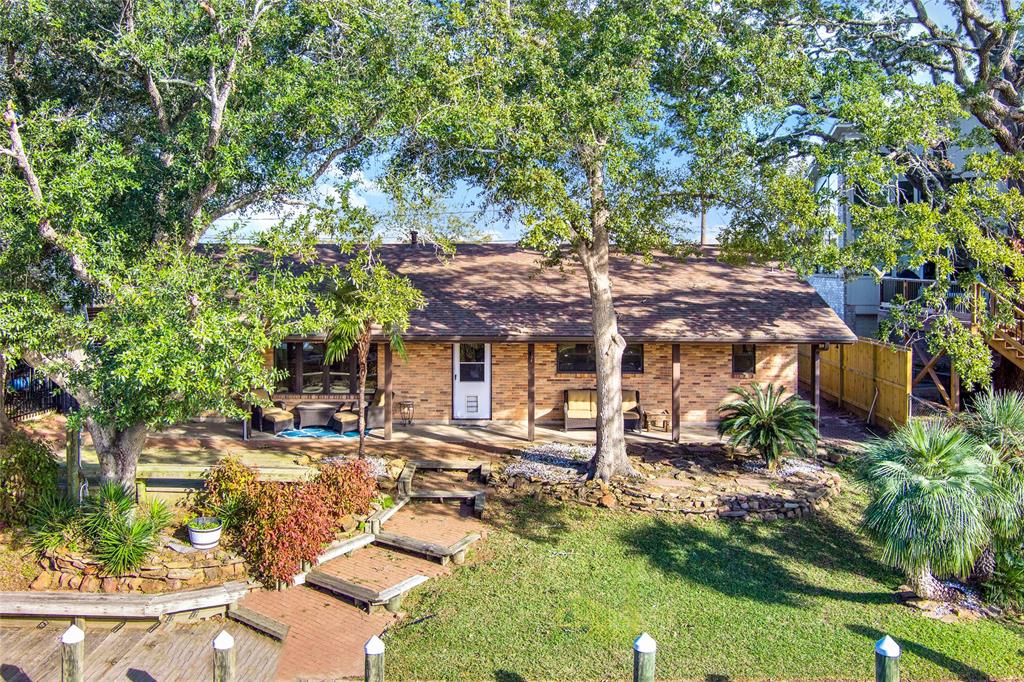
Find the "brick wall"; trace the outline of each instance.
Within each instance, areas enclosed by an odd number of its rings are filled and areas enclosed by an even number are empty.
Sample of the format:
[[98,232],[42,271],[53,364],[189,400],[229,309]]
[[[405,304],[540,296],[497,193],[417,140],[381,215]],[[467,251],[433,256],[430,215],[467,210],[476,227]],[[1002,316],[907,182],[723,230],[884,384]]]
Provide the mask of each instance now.
[[[392,387],[397,401],[411,400],[415,403],[414,416],[416,420],[441,421],[448,421],[451,416],[452,384],[452,344],[443,343],[419,343],[409,342],[405,344],[407,356],[404,360],[394,353]],[[396,417],[398,413],[396,403],[395,410]]]
[[[733,377],[731,370],[731,346],[722,344],[681,345],[681,365],[682,421],[704,422],[717,420],[717,408],[728,395],[728,389],[738,384],[763,383],[781,383],[793,392],[797,388],[797,349],[795,345],[758,345],[757,350],[757,373],[751,378]],[[397,400],[414,400],[416,419],[446,421],[451,418],[451,344],[411,343],[407,344],[408,360],[395,359],[393,384]],[[525,422],[527,418],[527,343],[492,343],[492,419],[500,421]],[[594,374],[561,374],[556,371],[556,344],[535,344],[537,423],[561,424],[563,391],[572,388],[594,388]],[[644,344],[644,373],[623,375],[623,388],[639,389],[644,408],[649,411],[671,410],[671,344]]]

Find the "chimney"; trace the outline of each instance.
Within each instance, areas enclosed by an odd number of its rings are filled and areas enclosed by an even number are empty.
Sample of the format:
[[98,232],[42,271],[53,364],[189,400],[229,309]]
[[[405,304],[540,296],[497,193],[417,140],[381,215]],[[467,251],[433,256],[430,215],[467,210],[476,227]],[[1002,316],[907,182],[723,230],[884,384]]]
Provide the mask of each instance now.
[[418,245],[418,230],[410,230],[410,244],[414,246]]

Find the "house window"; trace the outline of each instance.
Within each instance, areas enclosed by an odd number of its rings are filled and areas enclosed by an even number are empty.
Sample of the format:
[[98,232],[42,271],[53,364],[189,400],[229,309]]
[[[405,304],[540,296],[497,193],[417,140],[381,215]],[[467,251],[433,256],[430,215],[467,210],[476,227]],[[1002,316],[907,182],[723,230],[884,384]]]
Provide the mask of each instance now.
[[[593,344],[558,344],[557,349],[557,373],[596,373],[596,363]],[[643,358],[643,344],[628,344],[623,352],[622,363],[622,373],[627,374],[643,373],[644,369]]]
[[[316,342],[290,342],[280,344],[275,350],[274,356],[275,368],[284,375],[277,381],[276,390],[282,392],[313,394],[354,394],[358,387],[358,366],[357,355],[354,348],[343,360],[331,363],[325,363],[325,344]],[[372,344],[368,355],[366,389],[372,392],[376,387],[376,344]]]
[[734,344],[732,347],[732,374],[756,374],[756,346],[753,344]]

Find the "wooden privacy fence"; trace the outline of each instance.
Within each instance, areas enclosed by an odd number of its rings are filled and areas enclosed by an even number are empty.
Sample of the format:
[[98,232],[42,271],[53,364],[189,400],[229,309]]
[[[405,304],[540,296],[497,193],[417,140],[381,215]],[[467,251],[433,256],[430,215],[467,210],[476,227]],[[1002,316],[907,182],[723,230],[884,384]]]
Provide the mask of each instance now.
[[[839,407],[857,414],[871,423],[889,428],[904,424],[910,419],[913,378],[912,371],[913,358],[911,349],[884,343],[862,336],[855,344],[843,345],[834,344],[820,351],[820,393]],[[813,369],[810,345],[801,345],[799,349],[798,371],[801,386],[811,387]]]

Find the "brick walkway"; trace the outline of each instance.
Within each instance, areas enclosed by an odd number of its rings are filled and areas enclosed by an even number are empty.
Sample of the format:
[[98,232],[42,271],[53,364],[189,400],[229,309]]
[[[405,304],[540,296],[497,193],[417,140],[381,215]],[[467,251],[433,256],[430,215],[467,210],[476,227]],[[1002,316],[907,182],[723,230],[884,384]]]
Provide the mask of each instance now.
[[321,680],[362,676],[364,667],[363,645],[372,636],[381,634],[395,619],[395,615],[382,611],[371,614],[312,587],[300,586],[281,591],[253,592],[242,600],[240,604],[290,626],[280,654],[274,679],[280,682],[299,680]]
[[[417,574],[432,577],[446,572],[446,568],[437,562],[372,545],[354,552],[351,556],[338,557],[318,566],[317,570],[347,581],[379,592]],[[390,531],[392,527],[389,521],[386,528]]]
[[386,525],[386,531],[448,547],[471,533],[479,533],[486,538],[486,529],[484,524],[469,513],[465,508],[457,504],[444,504],[424,502],[418,502],[404,506]]

